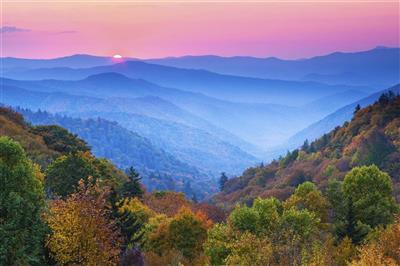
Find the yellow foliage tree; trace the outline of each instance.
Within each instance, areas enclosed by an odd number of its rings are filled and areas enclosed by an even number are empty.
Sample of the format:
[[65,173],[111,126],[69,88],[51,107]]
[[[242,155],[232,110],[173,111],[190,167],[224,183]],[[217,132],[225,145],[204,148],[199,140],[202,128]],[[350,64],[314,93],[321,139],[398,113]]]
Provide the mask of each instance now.
[[400,265],[400,217],[397,217],[396,222],[385,229],[382,229],[373,234],[372,238],[369,243],[366,244],[359,249],[360,253],[357,259],[353,260],[350,265],[354,266],[381,265]]
[[61,265],[117,265],[119,258],[121,240],[118,232],[113,222],[109,218],[109,213],[106,207],[106,201],[107,191],[99,190],[98,186],[91,183],[85,186],[83,180],[79,184],[78,192],[72,194],[64,200],[61,199],[53,201],[50,205],[49,213],[45,218],[52,232],[47,238],[46,245],[49,248],[51,256]]
[[259,238],[253,234],[245,232],[235,241],[230,245],[231,252],[228,256],[225,261],[225,265],[230,266],[248,266],[246,265],[263,266],[272,265],[273,261],[273,251],[271,243],[265,238]]

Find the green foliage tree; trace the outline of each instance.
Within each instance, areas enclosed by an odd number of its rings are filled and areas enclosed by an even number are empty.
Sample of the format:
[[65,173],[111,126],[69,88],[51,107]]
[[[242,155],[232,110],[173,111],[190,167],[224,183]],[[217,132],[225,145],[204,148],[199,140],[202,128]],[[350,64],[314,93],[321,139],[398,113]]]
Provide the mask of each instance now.
[[[398,207],[392,194],[393,190],[390,176],[384,172],[381,171],[374,165],[353,168],[345,177],[343,185],[343,189],[344,197],[347,203],[348,209],[347,222],[349,227],[355,227],[355,231],[361,231],[368,232],[368,227],[373,228],[382,225],[386,225],[394,221],[394,214],[398,211]],[[353,232],[352,239],[357,242],[362,239],[355,239],[355,232]]]
[[0,265],[40,265],[41,261],[42,243],[44,236],[45,228],[41,220],[41,214],[45,205],[42,181],[40,179],[41,175],[39,171],[27,157],[22,147],[16,142],[6,137],[0,137],[0,196]]
[[259,213],[253,208],[252,208],[245,206],[237,206],[232,212],[230,216],[229,217],[229,221],[233,228],[235,228],[235,229],[243,232],[247,231],[252,233],[255,234],[259,231]]
[[61,156],[56,159],[53,163],[49,165],[46,171],[46,188],[53,194],[64,197],[70,194],[75,191],[77,185],[79,180],[82,179],[86,180],[89,176],[98,177],[98,174],[93,164],[91,164],[89,159],[89,155],[84,153],[70,153],[72,154]]
[[346,234],[344,230],[346,223],[346,217],[348,213],[348,208],[344,195],[342,188],[342,182],[335,179],[329,179],[328,186],[326,190],[326,196],[330,204],[332,212],[331,213],[331,218],[333,225],[333,230],[336,237],[341,238],[345,236]]
[[177,215],[171,222],[169,226],[169,234],[172,245],[175,249],[181,252],[183,256],[190,259],[195,257],[201,252],[202,248],[202,244],[205,240],[207,236],[207,229],[204,225],[202,221],[195,216],[190,210],[186,209],[182,209]]
[[64,197],[75,191],[79,180],[81,179],[86,180],[90,176],[96,180],[99,179],[99,184],[102,186],[107,186],[119,192],[123,184],[129,180],[127,176],[108,161],[104,159],[97,159],[89,152],[76,152],[61,156],[48,166],[45,173],[46,175],[46,188],[52,196],[53,194]]
[[328,210],[330,206],[328,201],[317,188],[315,184],[307,181],[299,185],[296,189],[294,193],[284,204],[286,209],[290,209],[291,207],[295,207],[300,210],[302,209],[306,209],[315,213],[320,220],[325,223],[328,221]]
[[207,241],[205,244],[205,251],[206,255],[210,258],[211,265],[223,265],[225,260],[231,252],[231,248],[230,243],[232,238],[232,231],[230,227],[226,224],[217,224],[209,230],[208,229],[208,234]]

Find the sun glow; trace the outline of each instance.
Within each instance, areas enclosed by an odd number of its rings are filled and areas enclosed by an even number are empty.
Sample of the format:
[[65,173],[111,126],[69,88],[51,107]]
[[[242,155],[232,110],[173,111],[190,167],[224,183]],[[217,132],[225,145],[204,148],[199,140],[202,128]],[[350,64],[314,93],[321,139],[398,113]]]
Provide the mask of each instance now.
[[112,56],[114,57],[112,58],[117,59],[122,59],[122,56],[120,54],[116,54]]

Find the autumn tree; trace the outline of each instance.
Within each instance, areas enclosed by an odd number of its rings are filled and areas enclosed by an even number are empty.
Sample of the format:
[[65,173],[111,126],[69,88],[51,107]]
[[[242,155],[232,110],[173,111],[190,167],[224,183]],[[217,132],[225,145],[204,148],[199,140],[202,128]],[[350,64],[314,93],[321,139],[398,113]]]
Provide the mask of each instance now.
[[272,264],[273,260],[273,249],[271,243],[265,238],[260,238],[250,233],[247,232],[241,235],[240,235],[238,239],[230,244],[231,251],[224,261],[224,265],[231,266],[264,265],[268,265]]
[[370,233],[370,234],[367,238],[367,242],[359,248],[359,253],[358,257],[353,260],[350,265],[354,266],[373,265],[400,265],[400,217],[397,217],[396,222],[390,225],[386,228],[380,228]]
[[191,210],[186,208],[182,208],[179,212],[174,218],[171,222],[169,226],[169,235],[172,246],[177,250],[181,252],[183,256],[187,258],[192,259],[198,255],[202,250],[202,245],[206,239],[207,234],[207,230],[210,225],[205,217],[200,216],[200,213],[195,215]]
[[0,179],[1,183],[0,190],[0,259],[1,265],[32,265],[41,263],[42,242],[44,237],[44,226],[41,220],[41,214],[45,206],[42,180],[42,176],[39,170],[27,157],[22,147],[16,142],[6,137],[0,137]]
[[54,200],[51,204],[46,220],[52,232],[48,237],[46,241],[46,245],[50,251],[51,256],[61,265],[114,265],[118,262],[119,258],[121,239],[114,222],[110,219],[110,215],[106,206],[107,202],[107,191],[100,188],[96,183],[94,186],[90,178],[87,186],[81,179],[78,187],[78,191],[72,194],[65,199]]
[[208,220],[206,216],[200,212],[194,213],[188,208],[183,207],[174,217],[170,218],[164,215],[157,215],[149,219],[149,221],[144,228],[145,234],[144,232],[143,248],[145,252],[146,261],[151,265],[156,264],[156,261],[162,265],[184,262],[188,262],[201,259],[202,255],[203,245],[207,237],[207,230],[211,227],[212,223]]

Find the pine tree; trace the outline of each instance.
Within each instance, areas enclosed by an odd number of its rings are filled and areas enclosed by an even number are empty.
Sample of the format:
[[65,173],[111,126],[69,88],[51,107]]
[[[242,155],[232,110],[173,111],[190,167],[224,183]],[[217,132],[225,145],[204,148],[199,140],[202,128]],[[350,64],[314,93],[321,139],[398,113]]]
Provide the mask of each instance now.
[[356,104],[358,105],[356,106],[354,111],[353,114],[355,115],[361,108],[360,104]]
[[132,167],[131,167],[126,170],[126,174],[128,175],[129,179],[129,181],[125,183],[124,184],[121,190],[121,197],[142,197],[144,193],[140,181],[142,178],[136,170]]
[[219,183],[220,187],[220,191],[223,191],[225,184],[228,180],[228,178],[225,173],[226,172],[222,172],[220,178]]

